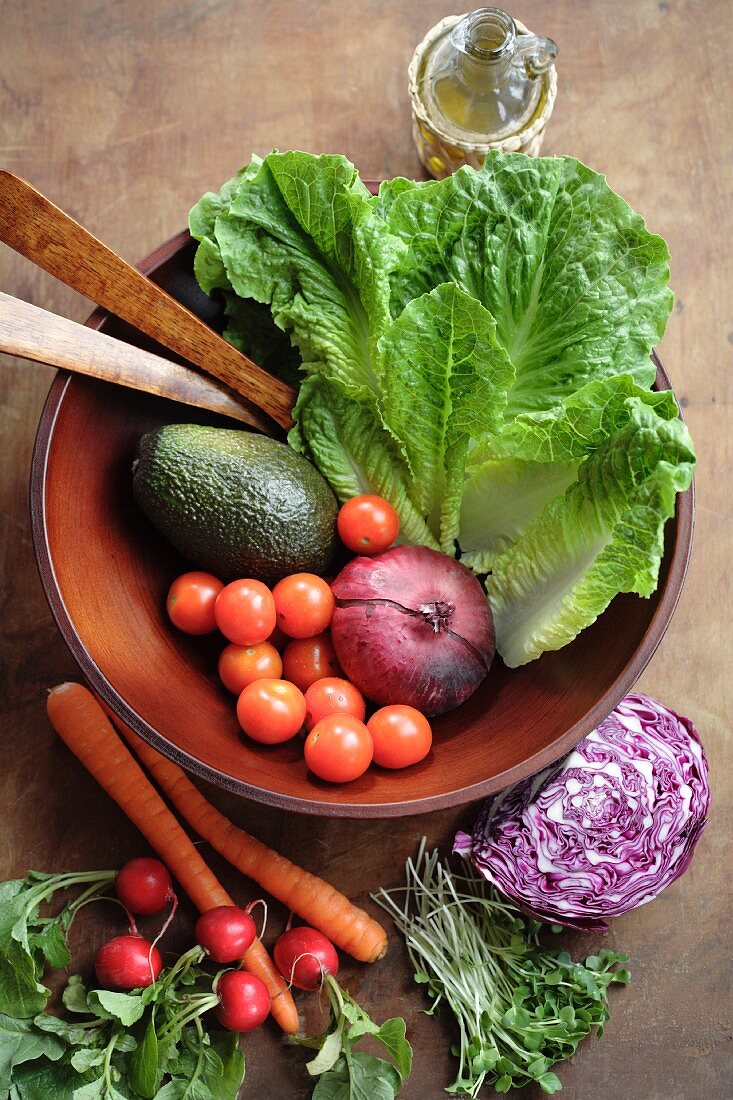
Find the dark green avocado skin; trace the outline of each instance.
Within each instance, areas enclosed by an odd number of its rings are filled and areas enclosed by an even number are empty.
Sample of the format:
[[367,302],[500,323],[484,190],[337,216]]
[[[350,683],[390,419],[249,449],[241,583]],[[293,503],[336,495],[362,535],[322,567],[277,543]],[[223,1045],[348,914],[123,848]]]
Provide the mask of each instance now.
[[334,560],[338,544],[336,521],[338,509],[336,498],[325,480],[310,462],[284,444],[250,432],[176,423],[152,431],[140,438],[133,470],[133,488],[136,501],[151,522],[193,566],[211,572],[225,582],[250,576],[271,584],[293,572],[327,573]]

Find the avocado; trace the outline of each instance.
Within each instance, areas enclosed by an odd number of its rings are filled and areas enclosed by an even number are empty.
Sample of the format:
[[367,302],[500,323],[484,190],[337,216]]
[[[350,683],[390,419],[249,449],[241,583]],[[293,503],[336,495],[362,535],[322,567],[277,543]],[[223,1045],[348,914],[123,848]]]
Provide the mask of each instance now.
[[136,501],[150,521],[193,566],[209,571],[225,581],[250,576],[272,584],[290,573],[303,571],[321,574],[329,570],[337,551],[336,521],[338,506],[330,487],[313,465],[287,445],[253,433],[188,424],[173,424],[151,431],[140,439],[133,468],[133,488]]

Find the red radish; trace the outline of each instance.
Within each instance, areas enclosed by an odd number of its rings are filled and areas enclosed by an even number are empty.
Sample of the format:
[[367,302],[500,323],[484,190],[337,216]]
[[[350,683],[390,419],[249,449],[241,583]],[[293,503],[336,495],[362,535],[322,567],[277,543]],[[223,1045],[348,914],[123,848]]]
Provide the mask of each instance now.
[[220,1025],[237,1032],[249,1032],[260,1026],[268,1016],[270,1009],[270,997],[264,982],[256,976],[241,970],[230,970],[221,976],[217,988],[220,1004],[215,1013]]
[[160,860],[150,857],[139,857],[128,861],[118,873],[115,884],[117,896],[127,910],[136,915],[153,915],[162,911],[174,897],[172,881],[168,870]]
[[157,948],[148,941],[137,935],[128,934],[115,937],[100,947],[95,957],[95,970],[100,984],[105,988],[117,991],[128,991],[149,986],[158,978],[163,965],[161,955]]
[[374,557],[357,557],[345,566],[331,586],[337,601],[332,623],[332,640],[345,675],[370,699],[380,704],[406,704],[429,716],[441,714],[457,706],[473,694],[486,675],[494,655],[495,639],[492,616],[487,598],[476,576],[457,560],[425,547],[398,546]]
[[209,910],[201,915],[196,922],[195,931],[196,940],[205,950],[214,963],[228,963],[241,960],[253,943],[256,935],[255,924],[249,912],[234,905],[222,905]]
[[320,932],[310,926],[299,926],[284,932],[276,942],[273,953],[274,960],[281,974],[298,989],[307,990],[314,990],[320,987],[326,973],[334,976],[338,973],[339,961],[337,953],[330,940]]

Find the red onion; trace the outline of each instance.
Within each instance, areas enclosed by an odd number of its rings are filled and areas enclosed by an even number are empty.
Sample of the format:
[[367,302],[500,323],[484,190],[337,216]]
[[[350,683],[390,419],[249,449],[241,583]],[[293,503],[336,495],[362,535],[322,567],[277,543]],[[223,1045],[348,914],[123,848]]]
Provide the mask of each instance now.
[[380,704],[408,704],[429,716],[444,713],[466,700],[477,688],[488,672],[496,645],[490,608],[483,589],[472,572],[453,558],[422,546],[398,546],[373,557],[356,557],[342,570],[332,585],[337,604],[332,623],[332,640],[345,675],[371,700]]

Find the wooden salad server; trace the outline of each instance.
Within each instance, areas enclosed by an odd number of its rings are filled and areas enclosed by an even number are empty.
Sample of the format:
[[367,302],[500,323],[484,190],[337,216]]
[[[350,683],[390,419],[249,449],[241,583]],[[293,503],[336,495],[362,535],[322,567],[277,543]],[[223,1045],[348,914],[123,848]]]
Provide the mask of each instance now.
[[24,180],[0,169],[0,240],[72,288],[235,390],[284,429],[292,425],[291,411],[296,397],[293,389],[263,370],[228,343],[205,323],[95,237]]
[[0,292],[0,351],[27,359],[174,400],[211,411],[266,431],[272,429],[240,396],[218,381],[191,368],[174,362]]

